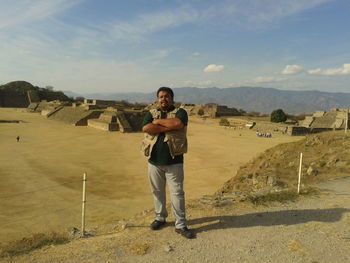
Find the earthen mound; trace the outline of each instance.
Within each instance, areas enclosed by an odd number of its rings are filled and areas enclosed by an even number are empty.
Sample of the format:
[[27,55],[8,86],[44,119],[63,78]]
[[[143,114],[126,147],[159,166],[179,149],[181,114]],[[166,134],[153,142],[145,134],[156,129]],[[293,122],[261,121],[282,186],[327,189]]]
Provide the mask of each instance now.
[[269,149],[255,158],[250,162],[240,167],[235,177],[226,182],[222,188],[216,193],[220,194],[236,192],[253,192],[267,190],[265,191],[289,188],[293,188],[297,187],[300,153],[303,153],[302,176],[302,185],[312,185],[321,181],[348,176],[350,171],[350,134],[346,135],[343,131],[332,132],[334,131],[313,135],[309,135],[300,141],[282,144]]

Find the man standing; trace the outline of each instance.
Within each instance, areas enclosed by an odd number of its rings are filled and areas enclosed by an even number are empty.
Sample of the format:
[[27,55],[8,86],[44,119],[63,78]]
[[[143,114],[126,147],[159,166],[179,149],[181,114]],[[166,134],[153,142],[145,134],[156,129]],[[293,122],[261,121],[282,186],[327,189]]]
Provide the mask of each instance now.
[[143,130],[146,136],[142,142],[142,151],[148,159],[148,173],[150,184],[154,199],[156,217],[150,226],[152,230],[160,230],[166,223],[166,218],[168,215],[166,208],[166,182],[169,185],[172,209],[175,220],[175,231],[188,239],[196,237],[193,232],[187,228],[185,216],[185,203],[183,187],[184,176],[183,161],[183,154],[187,152],[187,139],[186,134],[188,118],[187,114],[185,110],[174,106],[174,95],[172,90],[167,87],[160,87],[157,92],[157,102],[158,108],[150,110],[145,116],[143,124]]

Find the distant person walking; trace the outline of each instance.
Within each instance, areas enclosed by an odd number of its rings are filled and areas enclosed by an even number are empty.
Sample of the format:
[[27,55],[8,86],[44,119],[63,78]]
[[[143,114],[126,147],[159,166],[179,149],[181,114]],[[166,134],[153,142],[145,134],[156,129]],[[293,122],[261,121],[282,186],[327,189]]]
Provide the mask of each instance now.
[[168,215],[166,208],[166,182],[169,185],[172,209],[175,220],[175,231],[185,237],[190,239],[195,237],[194,233],[187,227],[185,215],[185,200],[183,188],[184,175],[183,162],[183,154],[187,152],[187,139],[186,135],[188,119],[187,112],[183,109],[174,107],[174,95],[172,90],[167,87],[160,87],[157,92],[157,109],[151,109],[145,116],[143,123],[143,130],[146,136],[142,142],[142,150],[145,156],[148,157],[148,174],[154,201],[156,218],[149,227],[153,230],[160,230],[166,223],[166,219]]
[[20,139],[20,136],[17,136],[16,139],[18,143]]

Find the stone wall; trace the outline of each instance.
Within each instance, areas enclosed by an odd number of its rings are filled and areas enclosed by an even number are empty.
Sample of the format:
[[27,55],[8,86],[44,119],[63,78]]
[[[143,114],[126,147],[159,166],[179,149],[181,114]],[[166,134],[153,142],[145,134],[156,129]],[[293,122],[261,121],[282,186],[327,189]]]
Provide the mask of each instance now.
[[204,115],[209,117],[211,118],[215,118],[225,116],[239,116],[241,115],[239,111],[237,109],[233,108],[228,108],[227,106],[214,104],[208,104],[203,106]]
[[75,107],[65,106],[64,107],[48,117],[51,119],[62,121],[69,124],[77,126],[87,126],[88,124],[88,119],[94,119],[98,118],[103,111],[97,110],[85,110],[79,107]]
[[126,120],[127,120],[132,130],[132,131],[136,132],[138,131],[142,131],[142,126],[143,120],[147,112],[148,111],[138,110],[129,110],[125,109],[123,112],[124,115]]
[[88,122],[88,126],[91,127],[98,129],[104,130],[107,131],[119,131],[119,124],[117,122],[113,123],[105,122],[98,119],[89,119]]
[[278,123],[266,122],[257,122],[253,129],[260,132],[267,133],[279,133],[286,134],[288,130],[289,127],[293,127],[293,125],[282,124]]

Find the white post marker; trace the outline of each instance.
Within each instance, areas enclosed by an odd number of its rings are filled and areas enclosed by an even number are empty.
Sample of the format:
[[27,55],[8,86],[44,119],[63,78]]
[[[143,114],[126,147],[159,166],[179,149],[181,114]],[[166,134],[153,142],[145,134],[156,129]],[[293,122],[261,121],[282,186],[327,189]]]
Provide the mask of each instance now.
[[82,206],[82,219],[81,234],[82,238],[85,234],[85,217],[86,201],[86,186],[87,176],[85,172],[83,175],[83,189]]
[[345,129],[345,133],[347,133],[348,128],[348,124],[349,118],[348,120],[349,113],[349,109],[347,109],[346,114]]
[[302,165],[302,159],[303,155],[304,154],[300,153],[300,162],[299,167],[298,182],[298,190],[297,188],[298,195],[300,192],[300,185],[301,181]]

